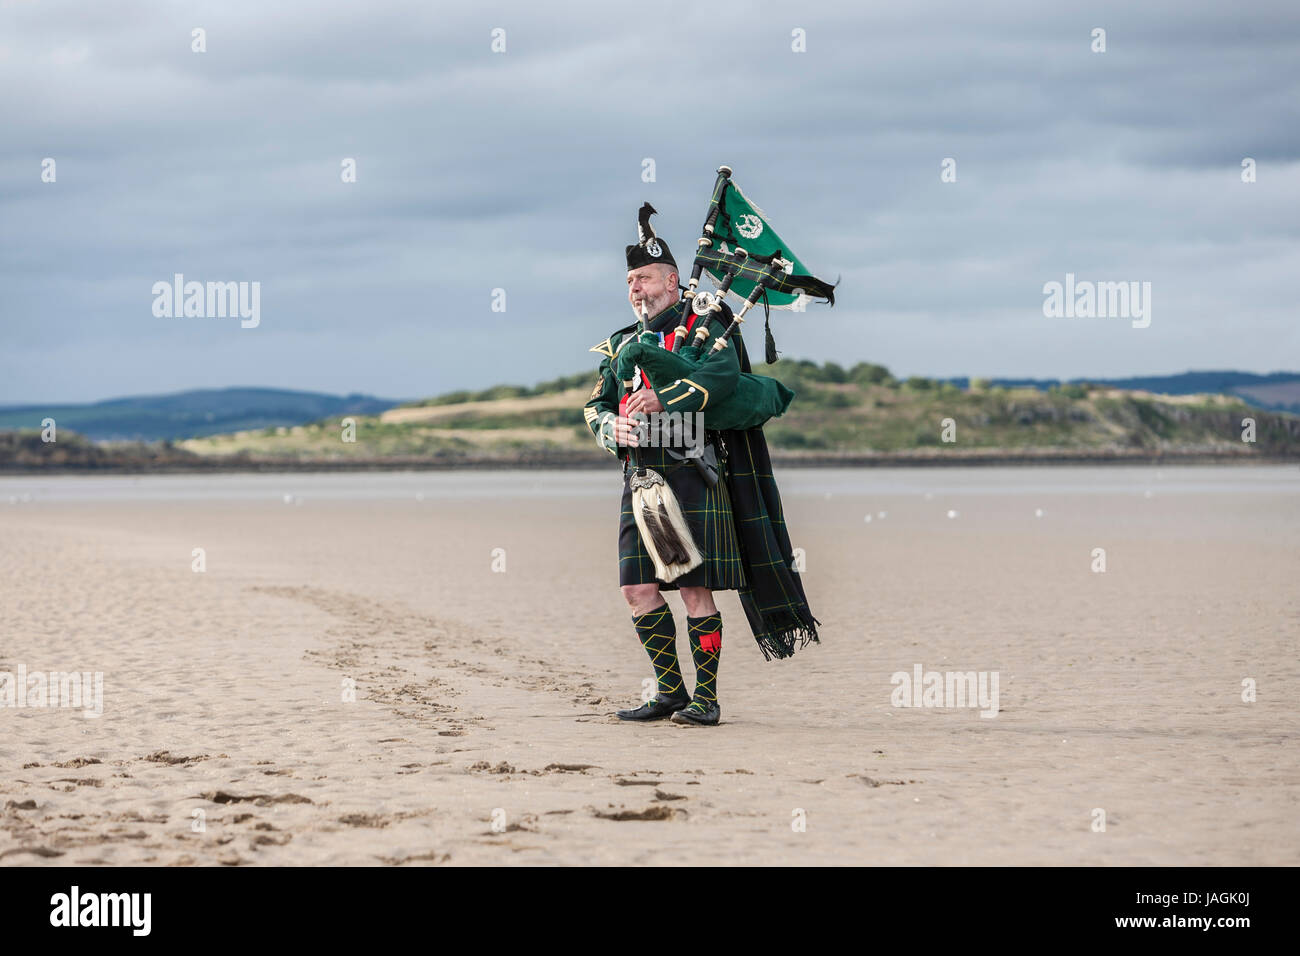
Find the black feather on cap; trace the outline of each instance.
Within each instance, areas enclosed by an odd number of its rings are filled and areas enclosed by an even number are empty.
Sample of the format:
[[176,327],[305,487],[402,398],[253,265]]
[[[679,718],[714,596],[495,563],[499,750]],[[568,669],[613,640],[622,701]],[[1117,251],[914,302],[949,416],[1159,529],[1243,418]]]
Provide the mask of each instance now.
[[657,211],[646,201],[638,212],[638,244],[626,246],[627,269],[630,271],[652,263],[664,263],[676,269],[677,265],[665,241],[658,238],[648,218]]

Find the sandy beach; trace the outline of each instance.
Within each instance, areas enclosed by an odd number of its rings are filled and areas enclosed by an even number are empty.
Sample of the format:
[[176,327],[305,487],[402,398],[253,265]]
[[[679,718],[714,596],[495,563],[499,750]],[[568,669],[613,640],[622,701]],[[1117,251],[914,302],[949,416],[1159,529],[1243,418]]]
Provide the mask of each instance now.
[[[1300,585],[1300,467],[786,469],[777,474],[823,641],[784,661],[763,661],[733,592],[722,595],[721,726],[626,725],[611,714],[638,701],[650,670],[617,587],[615,549],[620,480],[618,471],[0,478],[0,673],[102,672],[102,706],[0,706],[0,865],[604,864],[1300,865]],[[898,673],[976,673],[997,689],[996,714],[967,705],[898,706]],[[672,594],[684,669],[690,677],[682,604]]]

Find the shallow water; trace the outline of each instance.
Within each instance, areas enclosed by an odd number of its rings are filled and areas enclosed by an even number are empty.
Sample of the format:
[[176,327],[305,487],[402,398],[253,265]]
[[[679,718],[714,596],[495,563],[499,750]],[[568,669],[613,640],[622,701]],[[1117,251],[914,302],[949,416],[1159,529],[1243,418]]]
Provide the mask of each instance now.
[[[120,475],[0,476],[0,505],[40,502],[129,501],[306,500],[365,500],[519,498],[580,498],[606,495],[622,485],[618,468],[607,470],[539,470],[493,471],[159,475]],[[1300,495],[1300,465],[1226,465],[1222,466],[1066,466],[903,468],[777,468],[777,476],[784,497],[842,495],[1029,495],[1042,494],[1131,495],[1283,493]]]

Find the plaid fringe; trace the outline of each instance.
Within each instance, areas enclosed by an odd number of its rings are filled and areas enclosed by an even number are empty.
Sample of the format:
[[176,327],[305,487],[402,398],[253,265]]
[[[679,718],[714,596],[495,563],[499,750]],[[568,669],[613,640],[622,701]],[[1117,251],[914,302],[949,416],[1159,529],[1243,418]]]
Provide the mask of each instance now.
[[[808,606],[801,579],[793,569],[793,553],[765,438],[760,427],[743,431],[729,431],[722,433],[728,449],[726,480],[731,499],[746,582],[738,593],[754,636],[766,660],[786,658],[809,643],[819,643],[818,622]],[[737,336],[732,339],[739,351],[742,371],[750,372],[750,363],[742,341]]]

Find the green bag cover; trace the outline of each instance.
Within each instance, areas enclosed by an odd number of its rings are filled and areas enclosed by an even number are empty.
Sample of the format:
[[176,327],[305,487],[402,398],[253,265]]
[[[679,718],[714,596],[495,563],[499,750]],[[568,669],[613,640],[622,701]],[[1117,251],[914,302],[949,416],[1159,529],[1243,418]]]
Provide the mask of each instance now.
[[656,342],[636,341],[628,344],[619,351],[617,359],[617,375],[621,381],[631,380],[636,365],[643,370],[668,411],[703,412],[705,427],[714,430],[744,430],[759,427],[785,412],[795,394],[775,378],[740,372],[733,390],[714,404],[708,404],[708,392],[695,386],[696,382],[710,382],[724,364],[734,362],[726,349],[716,353],[707,343],[703,350],[687,345],[679,352],[669,352]]

